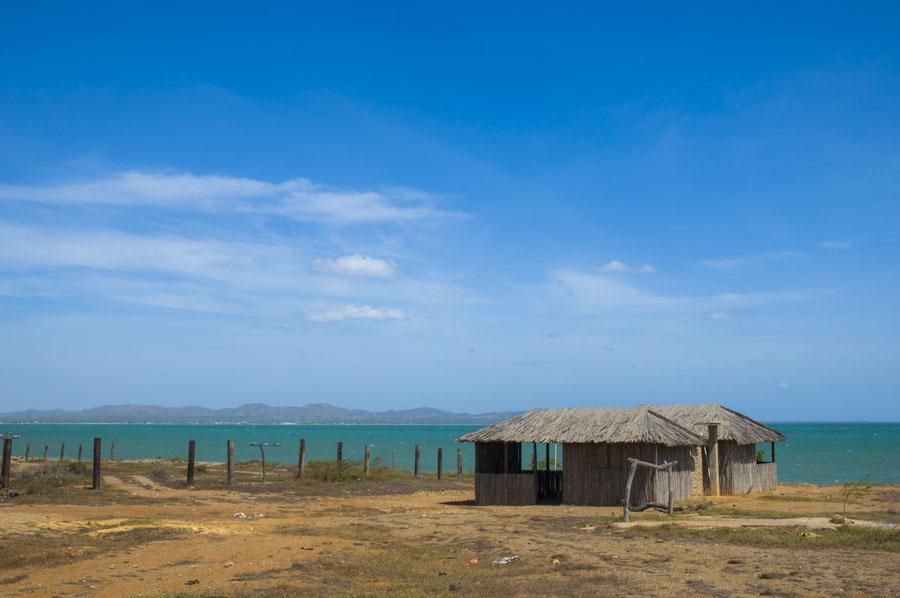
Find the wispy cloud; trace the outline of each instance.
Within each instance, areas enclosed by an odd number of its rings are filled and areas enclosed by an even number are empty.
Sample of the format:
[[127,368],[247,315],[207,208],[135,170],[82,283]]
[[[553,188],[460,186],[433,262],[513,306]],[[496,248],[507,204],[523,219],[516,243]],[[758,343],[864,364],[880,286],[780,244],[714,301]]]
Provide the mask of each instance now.
[[318,259],[313,261],[312,266],[314,270],[325,273],[349,276],[390,277],[396,274],[396,267],[387,261],[362,255],[354,254],[332,259]]
[[359,306],[351,304],[342,307],[323,311],[311,312],[308,317],[309,321],[325,323],[352,320],[372,320],[376,321],[407,320],[408,318],[404,310],[396,308],[377,308],[366,305]]
[[826,249],[840,251],[847,250],[852,247],[852,242],[848,241],[832,241],[823,241],[819,243],[819,247]]
[[151,173],[139,171],[125,171],[106,176],[47,185],[0,185],[0,201],[40,203],[62,205],[102,205],[128,207],[147,206],[188,211],[223,211],[274,216],[300,221],[341,224],[375,223],[432,220],[465,216],[461,213],[439,209],[437,198],[425,192],[403,188],[393,188],[378,190],[348,190],[324,186],[303,178],[274,182],[219,175],[198,175],[190,173]]
[[619,260],[613,260],[600,267],[591,269],[594,271],[604,273],[638,273],[651,274],[655,272],[655,270],[652,266],[645,264],[642,266],[631,266]]
[[792,250],[783,250],[730,258],[704,260],[702,264],[707,267],[718,270],[731,270],[764,263],[790,259],[796,259],[806,257],[804,253]]
[[803,293],[789,292],[765,292],[723,293],[711,295],[678,295],[661,293],[645,289],[607,274],[581,272],[572,270],[557,270],[551,274],[549,286],[551,293],[558,298],[568,301],[592,311],[634,311],[646,313],[705,312],[712,314],[724,314],[712,319],[724,320],[733,317],[744,309],[767,304],[799,301],[806,298]]

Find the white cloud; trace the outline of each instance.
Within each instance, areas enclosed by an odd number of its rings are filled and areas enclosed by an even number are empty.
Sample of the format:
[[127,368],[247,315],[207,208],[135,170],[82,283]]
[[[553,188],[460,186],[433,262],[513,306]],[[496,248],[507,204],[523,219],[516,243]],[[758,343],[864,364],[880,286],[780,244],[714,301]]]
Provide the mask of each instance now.
[[377,321],[400,320],[404,320],[408,319],[407,315],[402,309],[394,308],[376,308],[366,305],[359,306],[351,304],[339,308],[311,313],[308,317],[309,320],[316,322],[330,322],[352,320],[373,320]]
[[708,259],[701,262],[704,266],[718,270],[731,270],[763,263],[788,259],[794,259],[806,257],[806,254],[792,250],[784,250],[731,258],[719,259]]
[[312,266],[316,271],[325,273],[352,276],[385,277],[390,277],[396,275],[396,268],[390,263],[380,259],[355,254],[340,257],[335,259],[318,259],[313,261]]
[[432,220],[465,215],[458,212],[444,211],[436,207],[436,198],[425,192],[401,188],[359,191],[331,188],[300,178],[279,182],[215,175],[197,175],[190,173],[149,173],[138,171],[127,171],[93,179],[86,179],[49,185],[0,185],[0,201],[27,202],[63,205],[107,205],[125,207],[150,206],[158,208],[198,211],[221,211],[278,216],[294,220],[335,224],[344,224]]
[[852,243],[849,241],[824,241],[820,243],[819,242],[819,246],[825,249],[840,251],[847,250],[852,247]]
[[655,272],[655,270],[652,266],[645,264],[639,267],[633,267],[619,260],[612,260],[603,266],[598,268],[594,268],[594,271],[605,273],[640,273],[651,274]]

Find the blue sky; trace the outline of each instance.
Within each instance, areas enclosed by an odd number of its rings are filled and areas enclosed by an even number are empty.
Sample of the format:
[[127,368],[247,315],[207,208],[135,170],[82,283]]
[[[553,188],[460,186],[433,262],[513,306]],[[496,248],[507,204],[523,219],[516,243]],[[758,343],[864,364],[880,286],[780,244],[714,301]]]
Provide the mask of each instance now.
[[720,401],[765,419],[900,420],[899,266],[900,240],[900,10],[896,3],[705,3],[644,5],[638,10],[596,4],[328,4],[328,13],[292,4],[156,3],[6,6],[0,26],[0,396],[3,409],[77,407],[122,402],[226,406],[258,401],[283,405],[322,401],[373,409],[431,406],[468,411],[672,401]]

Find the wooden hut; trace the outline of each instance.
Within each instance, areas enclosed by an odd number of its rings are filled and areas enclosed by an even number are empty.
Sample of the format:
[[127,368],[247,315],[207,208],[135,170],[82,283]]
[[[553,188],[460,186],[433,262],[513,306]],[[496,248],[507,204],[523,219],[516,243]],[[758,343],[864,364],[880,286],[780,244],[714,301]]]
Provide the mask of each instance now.
[[[533,504],[542,500],[556,500],[567,504],[616,505],[623,503],[629,457],[656,464],[673,461],[674,500],[683,500],[717,490],[726,493],[771,489],[775,482],[774,464],[757,464],[755,442],[783,440],[781,434],[732,410],[713,404],[709,405],[645,405],[629,408],[578,408],[538,409],[462,436],[459,442],[475,442],[475,491],[477,504]],[[665,502],[669,497],[665,473],[642,468],[638,470],[632,485],[631,503]],[[562,468],[550,458],[550,446],[562,444]],[[710,469],[708,455],[718,456],[712,461],[722,466]],[[710,483],[710,479],[720,480],[718,487]]]

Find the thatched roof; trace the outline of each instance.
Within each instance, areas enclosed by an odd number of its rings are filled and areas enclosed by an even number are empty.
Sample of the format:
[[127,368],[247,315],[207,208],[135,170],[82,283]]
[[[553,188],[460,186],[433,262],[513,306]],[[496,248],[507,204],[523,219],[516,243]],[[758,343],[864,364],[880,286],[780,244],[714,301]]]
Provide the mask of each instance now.
[[783,434],[758,422],[743,414],[716,403],[706,404],[674,404],[652,405],[652,409],[701,436],[704,440],[708,440],[708,423],[719,423],[719,439],[734,441],[740,444],[753,444],[764,442],[781,441],[785,439]]
[[604,407],[536,409],[524,414],[466,434],[459,438],[460,442],[643,443],[662,444],[668,446],[697,446],[707,444],[708,423],[720,423],[719,438],[743,444],[784,440],[782,434],[738,412],[715,403],[711,404],[686,404],[644,405],[628,408]]
[[459,438],[459,442],[540,442],[587,443],[652,443],[670,446],[697,446],[705,443],[703,439],[684,427],[645,406],[630,408],[570,408],[538,409],[467,434]]

